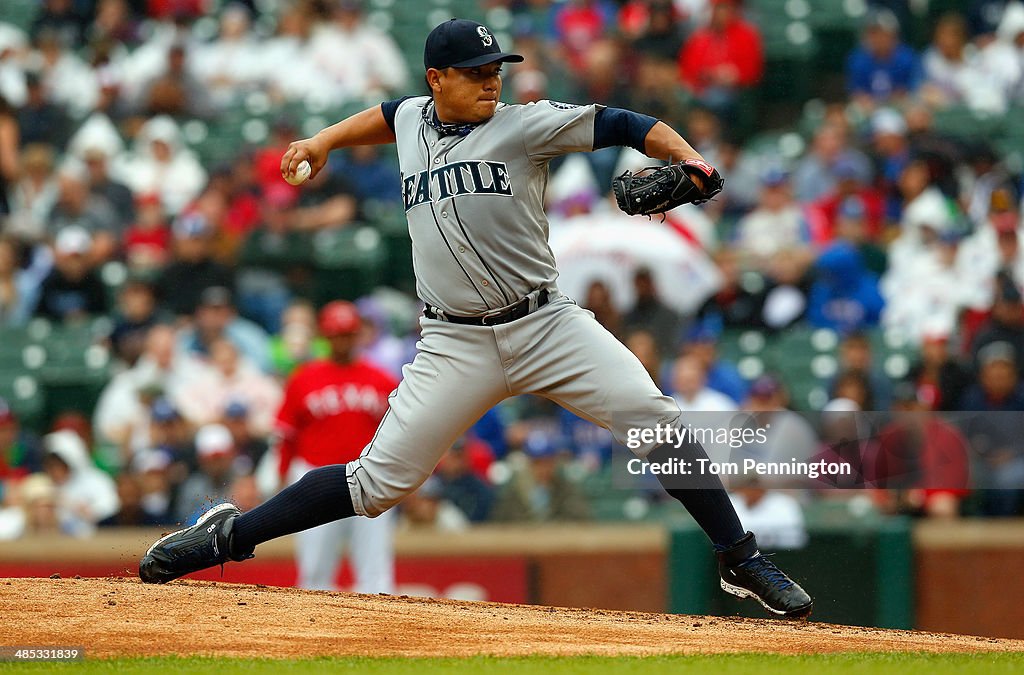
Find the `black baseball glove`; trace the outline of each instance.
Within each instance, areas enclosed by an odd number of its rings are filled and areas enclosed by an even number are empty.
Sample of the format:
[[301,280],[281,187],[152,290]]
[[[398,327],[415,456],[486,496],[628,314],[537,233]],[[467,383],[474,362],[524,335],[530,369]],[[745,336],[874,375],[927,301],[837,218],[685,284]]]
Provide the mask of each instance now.
[[[686,203],[703,204],[723,190],[724,180],[717,170],[702,160],[691,159],[661,167],[648,167],[635,174],[627,171],[612,180],[612,188],[620,209],[630,215],[648,215],[665,212]],[[703,190],[692,180],[690,173],[699,173],[703,186]]]

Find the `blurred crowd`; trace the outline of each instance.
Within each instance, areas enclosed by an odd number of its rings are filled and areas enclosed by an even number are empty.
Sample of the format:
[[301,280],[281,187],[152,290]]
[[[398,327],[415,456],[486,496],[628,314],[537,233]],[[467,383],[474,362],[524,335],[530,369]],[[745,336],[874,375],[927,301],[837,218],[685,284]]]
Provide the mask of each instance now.
[[[769,128],[738,132],[768,67],[753,0],[493,0],[482,7],[509,11],[508,39],[527,62],[506,72],[504,101],[525,103],[547,97],[626,107],[657,116],[676,127],[726,177],[727,191],[704,208],[678,208],[662,224],[626,218],[606,193],[612,174],[651,161],[611,148],[553,164],[549,204],[553,242],[575,231],[612,265],[576,265],[573,246],[557,250],[568,290],[639,357],[653,378],[686,412],[744,410],[766,413],[793,407],[785,371],[747,378],[715,348],[723,333],[750,329],[769,336],[806,326],[833,330],[841,339],[826,410],[919,412],[912,425],[881,430],[871,452],[892,462],[900,447],[916,448],[917,475],[868,498],[872,509],[921,515],[1020,515],[1023,509],[1024,457],[1012,427],[977,430],[945,422],[934,411],[1024,411],[1024,264],[1020,162],[972,126],[957,134],[938,130],[934,120],[951,109],[1012,120],[1024,107],[1024,2],[975,0],[935,20],[928,45],[906,42],[910,3],[872,2],[845,70],[846,95],[815,107],[796,149],[756,142]],[[317,333],[310,267],[320,235],[365,222],[398,199],[399,171],[389,148],[338,152],[317,179],[297,189],[279,179],[279,158],[289,142],[301,136],[303,108],[375,103],[423,87],[397,39],[373,17],[375,4],[349,0],[213,3],[202,0],[42,0],[27,31],[0,22],[0,330],[19,331],[40,318],[58,327],[110,317],[103,341],[117,364],[93,411],[56,414],[44,428],[26,428],[7,402],[0,402],[0,538],[48,529],[82,537],[105,525],[162,525],[186,521],[212,500],[229,496],[245,510],[274,492],[274,421],[285,381],[297,366],[327,353]],[[456,529],[481,522],[599,518],[613,443],[607,432],[537,399],[521,399],[489,412],[444,458],[435,475],[401,506],[405,525]],[[380,289],[358,301],[364,319],[363,355],[398,378],[415,351],[417,302],[394,289]],[[301,111],[276,117],[263,142],[238,147],[232,162],[209,164],[188,131],[198,122],[212,126],[250,104],[253,93],[274,109]],[[928,491],[930,458],[982,436],[987,443],[978,470],[1004,489],[973,496],[966,486]],[[735,492],[746,519],[799,524],[799,501],[808,498],[750,484]],[[919,353],[904,380],[894,382],[871,352],[871,333],[897,330]],[[598,230],[616,245],[650,230],[671,239],[669,260],[597,250]]]

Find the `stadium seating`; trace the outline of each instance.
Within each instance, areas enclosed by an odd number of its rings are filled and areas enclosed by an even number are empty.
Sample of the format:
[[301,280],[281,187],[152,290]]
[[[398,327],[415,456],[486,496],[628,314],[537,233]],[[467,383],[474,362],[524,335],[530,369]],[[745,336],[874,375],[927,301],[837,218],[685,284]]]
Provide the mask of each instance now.
[[897,330],[890,329],[884,331],[880,330],[869,333],[872,346],[872,351],[886,376],[893,380],[898,380],[906,376],[913,361],[917,354],[916,348],[908,342],[906,336]]
[[969,139],[983,136],[994,137],[1000,136],[1003,130],[1004,122],[1008,121],[1008,117],[998,115],[977,113],[964,106],[951,106],[933,112],[933,123],[935,130],[957,138]]
[[399,204],[392,205],[376,202],[369,202],[364,207],[364,211],[369,219],[375,226],[382,238],[387,260],[384,272],[384,283],[394,288],[408,292],[413,292],[415,288],[412,260],[412,244],[404,211]]
[[6,22],[18,27],[27,32],[33,21],[39,9],[39,0],[4,0],[0,5],[0,21]]
[[369,293],[377,286],[383,283],[387,261],[387,252],[381,233],[367,225],[354,223],[343,229],[321,231],[314,235],[315,300],[319,303],[325,303],[333,299],[342,298],[352,300]]
[[[725,331],[718,341],[718,353],[721,358],[736,365],[744,377],[750,380],[765,372],[779,376],[789,392],[792,409],[802,411],[820,410],[828,401],[827,385],[837,375],[839,368],[838,356],[839,336],[831,330],[806,327],[794,327],[774,335],[767,335],[755,330]],[[875,362],[886,377],[895,380],[905,377],[917,354],[917,349],[899,331],[878,329],[867,331]]]
[[996,150],[1005,156],[1005,163],[1011,171],[1024,171],[1024,106],[1017,106],[1010,109],[1006,115],[1002,118],[1001,135],[995,142]]
[[812,88],[813,66],[819,50],[819,43],[807,22],[807,2],[803,0],[760,0],[752,10],[752,18],[762,34],[766,64],[764,78],[758,87],[763,101],[785,101],[804,100],[809,97]]
[[19,416],[31,421],[34,427],[51,420],[63,411],[74,410],[90,415],[101,390],[109,380],[111,361],[109,350],[101,341],[110,331],[110,320],[104,317],[90,321],[66,326],[55,326],[45,319],[34,319],[25,329],[4,329],[0,335],[0,396],[8,400]]
[[46,401],[45,394],[37,379],[21,368],[9,369],[5,368],[0,371],[0,395],[9,405],[23,426],[30,429],[39,429],[44,417]]
[[110,319],[100,318],[86,323],[69,326],[54,327],[43,343],[47,356],[46,361],[39,370],[39,379],[46,393],[46,405],[47,417],[52,420],[61,411],[74,410],[90,415],[101,391],[110,378],[111,357],[108,347],[99,342],[110,332]]

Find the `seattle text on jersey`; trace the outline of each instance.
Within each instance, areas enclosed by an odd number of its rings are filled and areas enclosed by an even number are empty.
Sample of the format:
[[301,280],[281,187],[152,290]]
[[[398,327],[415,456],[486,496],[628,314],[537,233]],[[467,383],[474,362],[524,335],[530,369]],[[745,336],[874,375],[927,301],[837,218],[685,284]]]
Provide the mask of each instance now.
[[416,206],[429,202],[437,202],[460,195],[478,194],[513,196],[511,181],[507,166],[502,162],[479,160],[466,160],[446,164],[435,169],[424,170],[409,176],[403,176],[403,194],[406,212]]

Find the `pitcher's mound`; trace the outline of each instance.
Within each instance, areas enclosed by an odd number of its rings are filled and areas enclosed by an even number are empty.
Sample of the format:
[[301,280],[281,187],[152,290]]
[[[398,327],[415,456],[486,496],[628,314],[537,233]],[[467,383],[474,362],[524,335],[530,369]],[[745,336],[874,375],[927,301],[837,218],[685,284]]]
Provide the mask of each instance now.
[[148,655],[226,655],[244,657],[307,657],[329,655],[396,656],[545,655],[645,655],[667,653],[767,652],[788,654],[847,651],[916,651],[939,652],[1024,651],[1024,641],[842,626],[812,622],[739,619],[564,608],[301,591],[293,589],[180,580],[164,586],[149,586],[127,578],[101,579],[0,579],[0,615],[9,618],[0,623],[0,644],[31,646],[81,646],[91,658]]

